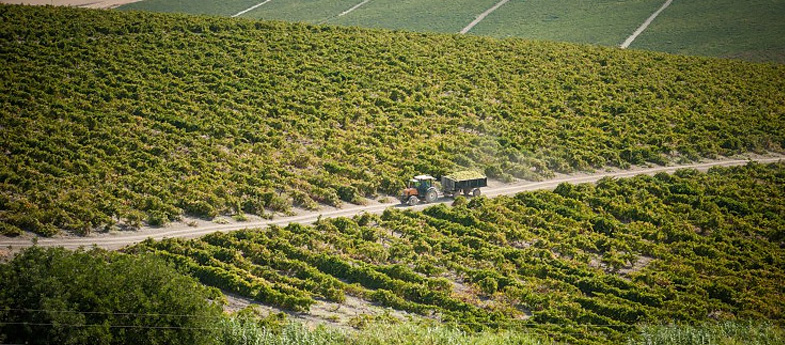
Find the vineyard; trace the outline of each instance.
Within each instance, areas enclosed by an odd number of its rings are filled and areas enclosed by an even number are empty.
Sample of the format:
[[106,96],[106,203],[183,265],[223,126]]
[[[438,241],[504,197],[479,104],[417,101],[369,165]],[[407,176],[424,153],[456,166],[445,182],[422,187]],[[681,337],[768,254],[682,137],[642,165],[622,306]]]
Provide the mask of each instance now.
[[[785,307],[785,252],[785,164],[751,164],[741,167],[711,169],[707,174],[691,170],[625,179],[604,179],[596,185],[560,185],[555,191],[525,192],[512,197],[457,199],[452,207],[437,205],[420,212],[388,209],[384,214],[322,220],[311,226],[293,225],[225,234],[215,233],[196,240],[170,239],[156,242],[149,240],[126,250],[131,253],[155,253],[205,284],[286,310],[306,311],[318,300],[341,302],[350,295],[396,309],[403,310],[471,330],[496,329],[524,329],[549,335],[558,341],[574,344],[620,343],[640,330],[641,325],[670,323],[695,324],[713,320],[758,320],[782,326]],[[655,329],[652,336],[663,337],[662,331]]]
[[[120,7],[121,10],[133,10],[220,15],[230,16],[249,9],[240,16],[251,18],[374,28],[397,29],[422,32],[457,33],[480,14],[498,2],[493,0],[353,0],[318,1],[303,0],[267,1],[260,6],[261,0],[233,0],[220,2],[201,0],[145,0]],[[753,61],[785,62],[785,25],[782,19],[785,14],[785,5],[782,1],[760,0],[745,1],[713,0],[709,1],[677,1],[654,22],[630,48],[682,54],[737,58]],[[655,11],[663,4],[665,0],[587,1],[577,0],[550,1],[546,0],[511,0],[480,22],[468,34],[569,42],[618,46]],[[362,4],[347,14],[343,12]]]
[[254,214],[266,217],[329,205],[339,206],[397,192],[407,177],[423,172],[439,176],[457,168],[474,168],[504,182],[517,178],[533,180],[565,172],[714,157],[749,152],[783,151],[785,144],[785,67],[575,45],[447,35],[435,35],[177,15],[2,5],[0,9],[0,75],[0,148],[0,233],[13,236],[27,231],[49,236],[63,229],[78,234],[151,225],[162,225],[188,215],[210,219],[221,214]]

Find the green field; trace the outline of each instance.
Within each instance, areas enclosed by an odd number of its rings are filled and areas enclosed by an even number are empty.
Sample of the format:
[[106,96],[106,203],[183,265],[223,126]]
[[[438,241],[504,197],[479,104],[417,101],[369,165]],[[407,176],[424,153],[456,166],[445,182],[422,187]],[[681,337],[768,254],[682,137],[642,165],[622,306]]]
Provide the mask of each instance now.
[[[644,34],[632,44],[631,48],[682,54],[734,58],[755,61],[784,62],[785,48],[785,0],[757,0],[750,2],[723,0],[706,1],[676,1],[658,17]],[[499,38],[518,37],[529,39],[618,46],[663,4],[663,0],[599,0],[591,1],[569,0],[552,1],[538,0],[512,0],[491,14],[471,30],[470,34],[491,36]],[[273,0],[243,15],[252,18],[406,30],[425,32],[457,33],[480,14],[495,4],[497,0],[439,0],[415,1],[373,0],[344,16],[337,16],[362,0],[317,0]],[[146,0],[120,7],[121,10],[139,10],[204,14],[233,15],[262,1],[247,1],[213,2],[201,0]]]
[[[179,14],[0,5],[0,236],[108,233],[161,225],[191,216],[202,218],[291,215],[303,209],[360,204],[398,193],[404,181],[416,174],[445,175],[456,170],[476,170],[500,181],[544,179],[558,174],[673,163],[752,153],[785,153],[785,66],[545,41],[332,26]],[[456,198],[451,206],[441,203],[418,212],[392,206],[382,213],[220,233],[193,239],[146,240],[118,251],[27,248],[13,258],[0,257],[0,343],[103,344],[460,344],[723,344],[779,345],[785,339],[785,162],[644,175],[493,198]],[[220,307],[240,308],[243,300],[301,317],[321,317],[321,322],[336,322],[329,310],[390,308],[380,315],[356,314],[341,328],[303,326],[252,307],[229,314]],[[207,4],[201,10],[236,14],[233,3]],[[308,12],[289,6],[291,18]]]
[[425,32],[433,32],[456,33],[470,23],[476,16],[492,6],[497,0],[454,0],[432,1],[408,0],[397,1],[393,0],[384,0],[382,1],[372,1],[348,15],[329,21],[329,24],[345,25],[407,30]]
[[276,1],[274,0],[258,8],[243,15],[243,17],[272,20],[283,20],[296,22],[300,21],[314,23],[324,22],[357,4],[357,0],[315,1]]
[[309,209],[355,203],[386,194],[396,195],[408,177],[426,172],[437,177],[456,169],[477,168],[492,178],[535,180],[566,172],[695,159],[752,152],[782,152],[785,142],[785,66],[683,57],[599,47],[470,36],[436,35],[178,15],[15,6],[0,6],[3,82],[0,86],[0,145],[7,153],[1,156],[0,232],[7,234],[34,233],[52,235],[63,229],[83,234],[124,226],[163,225],[187,215],[211,219],[219,215],[291,213],[295,206]]
[[470,33],[498,37],[521,37],[532,39],[618,46],[652,13],[663,4],[661,0],[637,0],[619,1],[615,0],[593,1],[573,0],[569,1],[529,0],[512,0],[474,27]]
[[387,209],[381,216],[367,215],[318,221],[314,226],[291,225],[208,235],[196,240],[148,240],[128,250],[133,253],[154,253],[208,285],[283,309],[305,312],[319,299],[341,303],[349,295],[390,307],[434,318],[467,330],[524,329],[553,336],[556,340],[573,344],[618,344],[640,331],[639,325],[698,324],[711,320],[753,320],[782,326],[785,322],[785,251],[785,164],[750,164],[744,167],[712,169],[708,174],[691,170],[625,179],[603,179],[596,186],[562,184],[553,191],[522,193],[512,197],[457,199],[452,207],[437,205],[420,212]]
[[777,0],[733,1],[729,0],[715,0],[711,1],[675,1],[629,48],[663,51],[676,54],[697,55],[704,55],[745,59],[755,61],[773,61],[785,64],[785,1]]
[[258,3],[258,0],[239,0],[217,1],[187,0],[144,0],[146,1],[132,3],[121,6],[119,9],[124,10],[135,10],[159,12],[176,13],[205,14],[212,15],[231,16]]

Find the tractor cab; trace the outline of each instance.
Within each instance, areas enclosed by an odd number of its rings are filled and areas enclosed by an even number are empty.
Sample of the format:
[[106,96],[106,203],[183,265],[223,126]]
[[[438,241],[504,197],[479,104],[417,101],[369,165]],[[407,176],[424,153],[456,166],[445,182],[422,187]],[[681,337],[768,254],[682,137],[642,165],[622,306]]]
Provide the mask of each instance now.
[[415,189],[423,194],[429,188],[433,186],[434,177],[427,175],[419,175],[409,181],[408,189]]
[[419,202],[421,198],[428,202],[433,202],[438,196],[434,184],[435,178],[429,175],[419,175],[409,180],[406,190],[405,188],[401,195],[401,202],[413,205]]

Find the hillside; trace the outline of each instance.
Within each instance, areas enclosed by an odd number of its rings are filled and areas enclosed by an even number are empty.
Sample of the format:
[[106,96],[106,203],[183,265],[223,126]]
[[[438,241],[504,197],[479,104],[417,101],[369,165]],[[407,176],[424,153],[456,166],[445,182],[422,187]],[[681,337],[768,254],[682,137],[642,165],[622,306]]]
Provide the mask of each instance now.
[[489,38],[330,27],[210,17],[2,5],[0,9],[0,74],[0,148],[0,224],[2,233],[11,235],[26,231],[49,236],[63,229],[82,234],[104,229],[164,224],[186,214],[208,218],[221,214],[247,213],[265,215],[292,212],[294,206],[311,209],[327,204],[360,203],[384,193],[395,193],[407,176],[417,173],[443,174],[458,167],[477,167],[496,179],[536,179],[559,172],[694,159],[747,152],[783,151],[785,144],[785,66],[688,57],[576,45]]
[[[206,0],[145,0],[121,6],[120,10],[134,10],[234,16],[259,19],[428,32],[457,33],[462,31],[482,13],[498,4],[499,7],[466,32],[471,35],[485,35],[499,38],[514,37],[529,39],[605,45],[617,47],[662,5],[672,1],[660,0],[587,1],[583,0],[352,0],[317,1],[305,0],[230,0],[218,2]],[[708,1],[674,1],[629,48],[692,55],[738,58],[750,61],[785,62],[785,2],[778,0],[712,0]]]
[[[539,332],[570,344],[619,344],[640,331],[643,325],[699,324],[716,320],[768,322],[781,328],[785,321],[785,270],[785,164],[760,165],[752,163],[747,166],[711,169],[707,174],[692,170],[623,179],[603,179],[595,186],[562,184],[554,191],[525,192],[512,197],[458,199],[451,208],[441,204],[419,212],[388,209],[382,216],[367,215],[318,221],[314,226],[292,225],[224,234],[216,232],[196,240],[171,239],[145,242],[125,251],[133,253],[155,253],[204,283],[283,310],[306,311],[316,307],[337,312],[349,296],[471,329],[516,329]],[[323,307],[327,303],[336,303],[334,308]]]

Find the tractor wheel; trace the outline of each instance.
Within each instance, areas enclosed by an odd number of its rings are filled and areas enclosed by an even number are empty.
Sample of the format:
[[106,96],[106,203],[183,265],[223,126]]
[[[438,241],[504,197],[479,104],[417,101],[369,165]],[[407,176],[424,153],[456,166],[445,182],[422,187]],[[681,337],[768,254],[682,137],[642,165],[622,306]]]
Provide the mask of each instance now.
[[426,191],[425,199],[426,203],[431,203],[437,200],[438,196],[438,193],[435,188],[431,188]]
[[474,190],[473,188],[472,195],[474,197],[479,197],[481,194],[481,192],[479,188],[475,188]]
[[409,206],[413,206],[419,203],[419,199],[415,196],[410,196],[407,203]]

